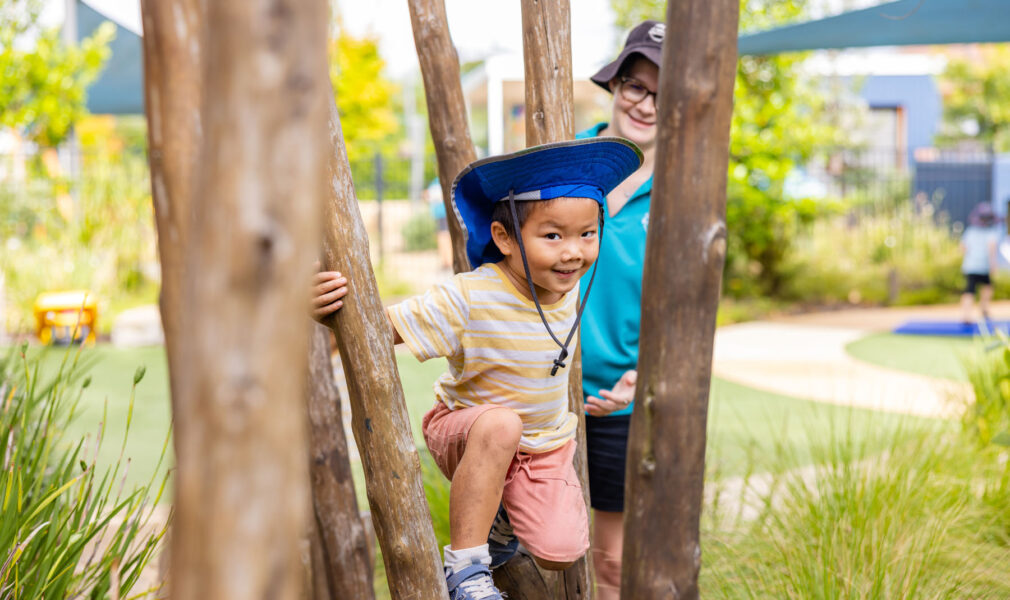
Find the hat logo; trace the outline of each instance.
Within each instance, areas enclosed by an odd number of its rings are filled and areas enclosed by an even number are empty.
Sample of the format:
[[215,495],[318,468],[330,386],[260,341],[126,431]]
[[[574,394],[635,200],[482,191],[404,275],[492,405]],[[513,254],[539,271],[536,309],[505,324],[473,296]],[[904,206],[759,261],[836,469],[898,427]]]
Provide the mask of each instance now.
[[657,23],[650,28],[648,32],[649,37],[656,43],[661,43],[665,36],[665,30],[666,28],[665,23]]

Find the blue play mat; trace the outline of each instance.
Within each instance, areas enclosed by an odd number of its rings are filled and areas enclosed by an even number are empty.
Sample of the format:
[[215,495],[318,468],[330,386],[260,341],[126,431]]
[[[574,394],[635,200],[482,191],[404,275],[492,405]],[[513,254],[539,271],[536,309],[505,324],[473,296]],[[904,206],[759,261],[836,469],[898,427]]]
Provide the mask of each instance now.
[[995,321],[988,321],[983,324],[976,322],[966,324],[959,321],[935,321],[913,320],[902,324],[893,330],[893,333],[911,335],[942,336],[970,337],[981,335],[991,335],[997,330],[1010,334],[1010,321],[1003,320]]

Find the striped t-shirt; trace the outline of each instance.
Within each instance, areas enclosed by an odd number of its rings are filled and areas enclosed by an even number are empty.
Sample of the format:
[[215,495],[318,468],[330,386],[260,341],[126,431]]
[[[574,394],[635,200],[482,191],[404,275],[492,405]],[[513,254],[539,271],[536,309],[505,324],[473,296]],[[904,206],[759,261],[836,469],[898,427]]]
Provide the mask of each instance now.
[[[568,368],[561,369],[552,377],[550,371],[560,349],[547,332],[533,302],[520,294],[497,265],[488,263],[471,272],[458,274],[424,294],[389,307],[388,314],[403,340],[420,362],[440,355],[448,359],[449,369],[434,384],[435,397],[451,410],[493,403],[511,408],[522,418],[523,429],[519,450],[530,453],[543,453],[559,448],[574,437],[577,424],[576,416],[568,410]],[[574,323],[577,293],[569,292],[558,303],[542,306],[546,318],[556,336],[563,341]],[[576,335],[568,352],[574,355]]]

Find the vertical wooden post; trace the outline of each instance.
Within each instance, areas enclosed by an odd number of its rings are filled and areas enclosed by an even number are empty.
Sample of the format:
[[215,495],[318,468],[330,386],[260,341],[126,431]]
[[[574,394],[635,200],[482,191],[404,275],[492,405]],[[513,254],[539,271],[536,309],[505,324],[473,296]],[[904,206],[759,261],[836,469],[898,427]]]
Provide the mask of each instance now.
[[526,116],[525,120],[526,146],[573,139],[574,135],[570,9],[569,0],[521,0],[523,35]]
[[[526,145],[531,146],[574,138],[573,111],[573,86],[571,60],[571,33],[569,0],[522,0],[526,126]],[[535,574],[532,563],[526,565],[522,556],[497,570],[495,577],[501,589],[509,591],[511,596],[526,598],[563,598],[569,600],[589,598],[591,593],[590,561],[584,556],[558,577],[545,573]],[[577,348],[569,369],[569,406],[579,419],[575,467],[579,475],[587,508],[589,503],[584,407],[582,395],[580,353]]]
[[477,159],[469,130],[465,103],[462,91],[458,58],[450,37],[445,10],[444,0],[408,0],[414,37],[424,85],[429,118],[429,125],[435,148],[448,225],[453,248],[453,266],[455,272],[469,271],[469,267],[461,228],[451,205],[451,184],[456,175],[467,165]]
[[181,306],[184,254],[192,224],[192,181],[199,152],[201,124],[200,105],[202,94],[203,10],[201,0],[142,0],[145,106],[148,128],[148,150],[155,219],[157,229],[162,282],[159,302],[169,368],[173,412],[182,412],[177,380],[182,374],[179,353],[182,341],[179,334],[184,316]]
[[660,80],[655,182],[646,251],[638,384],[629,440],[622,583],[622,599],[697,599],[701,553],[698,528],[702,503],[707,414],[714,329],[726,244],[725,209],[729,132],[736,61],[736,41],[739,6],[738,0],[689,0],[668,3]]
[[186,410],[176,413],[177,465],[171,592],[174,598],[293,599],[300,597],[303,574],[299,559],[299,543],[305,528],[309,503],[305,445],[304,388],[308,334],[305,291],[318,245],[320,199],[323,193],[326,107],[325,52],[327,9],[324,0],[218,0],[207,4],[205,58],[200,167],[194,186],[194,222],[188,245],[182,309],[186,317],[181,330],[183,377],[178,382]]
[[310,343],[307,397],[309,428],[309,471],[311,479],[315,522],[311,528],[318,531],[319,554],[322,564],[314,567],[316,571],[323,570],[333,599],[348,598],[367,600],[374,598],[372,579],[372,562],[356,497],[341,412],[341,398],[334,379],[330,357],[329,330],[319,325],[314,325]]
[[329,198],[324,211],[323,269],[340,271],[348,277],[351,292],[344,300],[344,306],[324,322],[335,331],[344,368],[352,410],[352,427],[365,471],[366,490],[392,596],[396,599],[447,599],[447,593],[441,560],[422,483],[420,462],[412,435],[403,393],[395,360],[389,322],[381,303],[370,259],[367,235],[357,203],[336,107],[331,94],[329,132],[331,146],[327,177]]

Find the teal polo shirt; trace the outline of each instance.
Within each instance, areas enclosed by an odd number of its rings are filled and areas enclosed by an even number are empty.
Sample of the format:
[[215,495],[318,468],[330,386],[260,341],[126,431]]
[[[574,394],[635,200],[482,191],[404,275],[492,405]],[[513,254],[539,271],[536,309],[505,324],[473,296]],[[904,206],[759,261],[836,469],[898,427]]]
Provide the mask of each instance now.
[[[580,338],[582,357],[584,395],[599,396],[599,389],[611,389],[625,371],[637,368],[641,309],[641,295],[652,182],[652,176],[636,190],[616,215],[611,216],[607,207],[601,242],[600,253],[596,263],[596,277],[582,316]],[[607,124],[601,123],[576,135],[577,139],[597,137]],[[590,278],[588,272],[580,281],[583,298]],[[629,407],[612,415],[631,414],[633,406]]]

